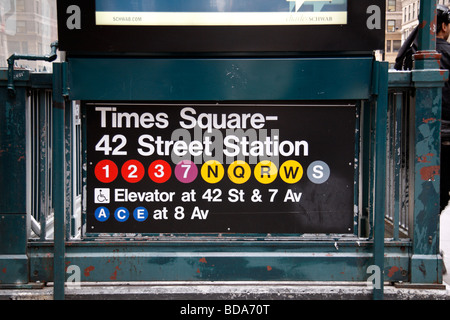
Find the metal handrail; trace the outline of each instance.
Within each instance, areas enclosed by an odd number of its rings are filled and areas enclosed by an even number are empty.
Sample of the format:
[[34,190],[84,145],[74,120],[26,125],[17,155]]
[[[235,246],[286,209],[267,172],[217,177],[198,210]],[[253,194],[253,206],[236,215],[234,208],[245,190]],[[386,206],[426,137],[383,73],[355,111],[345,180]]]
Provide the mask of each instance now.
[[51,53],[47,55],[30,55],[14,53],[7,59],[8,65],[8,83],[7,87],[8,93],[11,97],[14,97],[16,92],[14,82],[14,67],[15,61],[20,60],[40,61],[44,61],[51,62],[56,60],[57,58],[58,41],[56,41],[51,44]]

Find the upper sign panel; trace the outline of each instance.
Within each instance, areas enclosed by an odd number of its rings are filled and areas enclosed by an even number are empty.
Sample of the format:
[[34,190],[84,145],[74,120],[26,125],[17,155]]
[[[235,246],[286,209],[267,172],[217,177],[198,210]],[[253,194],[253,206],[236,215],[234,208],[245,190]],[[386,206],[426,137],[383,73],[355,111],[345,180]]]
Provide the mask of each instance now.
[[80,0],[58,0],[58,25],[60,49],[71,55],[112,54],[140,55],[181,53],[186,54],[261,54],[315,52],[368,52],[384,48],[385,24],[385,0],[239,0],[136,0],[132,1],[108,0],[85,1]]
[[150,0],[144,0],[129,2],[118,0],[96,0],[96,24],[112,26],[273,26],[296,25],[336,25],[347,24],[347,0],[243,0],[239,1],[227,0],[176,0],[172,1]]

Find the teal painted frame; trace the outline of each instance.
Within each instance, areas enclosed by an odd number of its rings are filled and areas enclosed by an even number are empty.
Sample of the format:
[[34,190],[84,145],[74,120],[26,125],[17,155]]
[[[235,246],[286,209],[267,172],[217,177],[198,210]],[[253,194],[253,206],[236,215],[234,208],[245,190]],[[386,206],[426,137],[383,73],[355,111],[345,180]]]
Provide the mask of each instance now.
[[[224,237],[201,235],[183,235],[167,236],[145,235],[135,238],[117,237],[106,240],[85,238],[79,242],[67,239],[66,222],[67,204],[64,200],[67,194],[64,178],[58,175],[55,181],[61,188],[54,196],[54,207],[58,217],[55,226],[56,242],[34,241],[20,247],[17,255],[10,256],[8,249],[1,247],[0,266],[16,266],[18,257],[23,258],[19,266],[13,267],[28,281],[55,281],[55,298],[64,299],[64,282],[69,275],[66,268],[73,264],[82,270],[81,281],[201,280],[306,280],[367,281],[367,267],[375,263],[382,269],[384,281],[408,281],[434,283],[442,281],[439,267],[430,270],[426,278],[408,276],[424,265],[423,258],[429,265],[439,263],[435,241],[430,248],[421,249],[428,237],[417,237],[415,241],[385,241],[384,236],[384,197],[368,200],[372,205],[369,217],[374,218],[373,233],[367,237],[332,235],[307,236],[303,235],[248,235]],[[53,156],[61,165],[57,175],[67,171],[69,158],[64,155],[68,147],[63,138],[68,135],[64,128],[70,100],[99,100],[103,99],[169,101],[215,100],[232,101],[279,100],[286,101],[313,100],[317,101],[344,100],[362,101],[363,115],[360,123],[371,123],[375,134],[368,140],[372,146],[366,159],[375,159],[379,165],[386,156],[385,126],[380,125],[386,117],[388,76],[386,63],[375,62],[372,57],[327,58],[258,59],[119,59],[93,59],[71,58],[67,63],[55,64],[53,84],[56,116],[52,125],[59,134]],[[360,170],[368,178],[362,187],[370,194],[375,187],[377,194],[383,194],[382,166],[375,166]],[[441,72],[419,72],[413,77],[422,84],[421,88],[439,87],[442,83]],[[411,74],[388,75],[391,84],[413,86]],[[437,228],[432,229],[434,220],[419,220],[436,236]],[[31,87],[29,79],[17,82],[17,89]],[[20,229],[17,225],[0,223],[5,229],[14,232]],[[1,275],[4,282],[15,283],[14,275]],[[374,292],[374,298],[383,298],[383,286]],[[333,76],[321,85],[320,79],[325,72]],[[158,90],[145,90],[154,85]],[[209,89],[202,92],[201,85]],[[360,134],[365,138],[367,131]]]
[[20,286],[29,282],[29,261],[27,255],[27,232],[28,228],[27,211],[28,174],[27,169],[30,160],[27,153],[29,141],[27,136],[29,116],[27,108],[27,85],[31,79],[30,72],[25,70],[15,73],[15,78],[18,83],[15,96],[10,96],[7,87],[7,71],[0,71],[0,81],[4,79],[0,86],[0,195],[0,285],[12,283]]
[[[382,123],[375,136],[377,161],[381,164],[385,157],[386,143],[385,111],[387,107],[387,64],[374,61],[372,56],[346,58],[338,57],[314,58],[264,58],[252,59],[246,58],[224,59],[167,59],[163,58],[143,59],[99,58],[92,59],[72,58],[68,60],[68,93],[71,100],[156,101],[320,101],[352,101],[369,100],[376,106],[373,121],[377,124]],[[264,243],[269,239],[264,235],[246,235],[226,237],[191,235],[177,235],[163,247],[147,242],[139,244],[150,251],[135,253],[132,242],[124,241],[131,255],[118,253],[116,258],[145,260],[148,268],[160,270],[152,275],[146,273],[145,268],[138,268],[142,279],[153,280],[163,279],[178,280],[202,279],[196,273],[183,275],[178,272],[183,264],[197,265],[198,261],[219,259],[218,265],[236,265],[237,261],[247,261],[243,265],[254,265],[263,270],[284,270],[273,278],[265,272],[256,273],[250,268],[240,269],[242,279],[265,280],[355,280],[364,281],[368,278],[367,267],[375,262],[383,271],[385,265],[397,271],[408,270],[406,243],[400,243],[401,250],[387,258],[384,255],[384,195],[375,202],[376,217],[375,248],[370,240],[361,247],[362,238],[355,237],[348,242],[340,235],[325,235],[318,243],[293,235],[272,236],[269,248]],[[72,243],[67,248],[76,250],[85,246],[92,261],[98,261],[97,266],[106,266],[105,260],[111,261],[113,253],[102,253],[107,246],[90,251],[91,246],[86,243]],[[222,244],[211,251],[198,252],[189,247],[195,237],[201,238],[201,250],[205,250],[208,242]],[[380,165],[370,180],[376,183],[377,193],[384,194],[384,177],[380,180],[383,170]],[[210,274],[209,280],[233,280],[223,269],[218,274]],[[405,272],[387,272],[390,279],[406,279]],[[287,242],[293,249],[288,255],[276,251]],[[67,253],[66,259],[70,258],[70,262],[79,261],[79,255]],[[315,252],[315,246],[326,246],[330,252]],[[345,245],[346,253],[337,252],[342,240]],[[147,239],[162,240],[156,235],[144,235]],[[378,299],[382,297],[383,287],[376,289]],[[349,272],[342,271],[337,275],[341,262]],[[243,247],[252,247],[256,252],[244,252]],[[231,252],[223,253],[223,246],[230,247]],[[86,272],[95,269],[94,264],[85,268]],[[300,265],[304,269],[301,276],[297,271]],[[171,260],[170,267],[160,267]],[[364,254],[358,252],[369,248]]]
[[373,58],[368,56],[352,58],[288,58],[194,59],[160,58],[149,59],[93,58],[70,58],[68,62],[68,87],[70,100],[153,101],[270,101],[323,100],[353,100],[368,99],[371,93]]

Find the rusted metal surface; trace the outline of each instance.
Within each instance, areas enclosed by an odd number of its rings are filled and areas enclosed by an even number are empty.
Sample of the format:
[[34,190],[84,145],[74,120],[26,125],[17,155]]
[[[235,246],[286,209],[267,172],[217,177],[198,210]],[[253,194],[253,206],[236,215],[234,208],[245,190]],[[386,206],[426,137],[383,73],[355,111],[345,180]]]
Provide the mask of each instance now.
[[[81,282],[102,281],[153,281],[162,280],[183,281],[256,280],[267,281],[271,280],[336,281],[367,281],[367,267],[373,262],[372,241],[330,241],[321,243],[306,241],[286,241],[280,242],[250,241],[207,243],[187,240],[179,243],[157,242],[125,242],[121,243],[75,242],[67,243],[65,266],[75,265],[80,269]],[[390,243],[386,248],[384,258],[386,281],[408,281],[410,248],[408,242]],[[51,245],[45,246],[35,244],[30,249],[31,281],[52,281],[53,258]]]

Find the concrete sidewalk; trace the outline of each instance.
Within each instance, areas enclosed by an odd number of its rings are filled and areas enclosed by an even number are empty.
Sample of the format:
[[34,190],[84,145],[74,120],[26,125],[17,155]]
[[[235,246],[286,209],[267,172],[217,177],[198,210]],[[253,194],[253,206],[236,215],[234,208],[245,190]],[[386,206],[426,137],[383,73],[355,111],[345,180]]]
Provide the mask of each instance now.
[[[225,300],[229,301],[234,300],[371,300],[373,296],[372,288],[365,283],[343,282],[250,282],[235,281],[237,282],[157,282],[129,283],[112,283],[108,285],[101,283],[85,284],[78,288],[68,287],[65,291],[65,299],[70,300]],[[446,285],[446,289],[415,289],[399,288],[385,283],[384,294],[384,300],[450,300],[450,286]],[[41,289],[25,290],[0,290],[0,300],[53,300],[53,287],[49,286]]]

